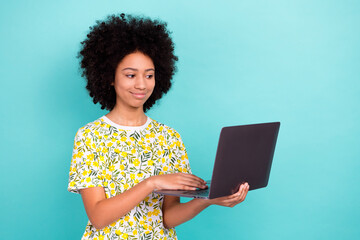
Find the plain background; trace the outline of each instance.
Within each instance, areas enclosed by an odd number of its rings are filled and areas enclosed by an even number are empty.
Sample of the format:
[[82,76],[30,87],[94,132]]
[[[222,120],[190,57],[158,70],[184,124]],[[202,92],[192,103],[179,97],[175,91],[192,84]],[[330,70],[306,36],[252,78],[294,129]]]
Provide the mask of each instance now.
[[180,239],[360,239],[360,199],[359,123],[360,81],[360,1],[281,0],[265,1],[256,0],[236,1],[193,0],[171,1],[139,1],[135,0],[99,1],[80,0],[72,1],[3,1],[0,5],[0,73],[1,85],[0,164],[1,170],[0,239],[81,239],[87,220],[80,196],[66,191],[74,136],[77,129],[107,113],[93,103],[85,89],[85,81],[81,78],[76,57],[80,44],[95,21],[104,18],[110,14],[125,12],[159,18],[167,22],[176,46],[176,53],[179,57],[178,68],[171,91],[149,112],[149,116],[174,128],[180,132],[187,148],[193,172],[206,179],[210,178],[219,134],[221,126],[277,121],[282,122],[268,188],[250,192],[245,202],[233,208],[211,206],[194,219],[176,228]]

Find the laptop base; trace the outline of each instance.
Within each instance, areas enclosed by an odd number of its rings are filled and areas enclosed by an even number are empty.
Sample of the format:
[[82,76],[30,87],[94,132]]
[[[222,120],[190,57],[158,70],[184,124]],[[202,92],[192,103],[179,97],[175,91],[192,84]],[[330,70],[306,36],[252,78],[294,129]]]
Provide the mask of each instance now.
[[210,185],[207,189],[189,190],[156,190],[153,192],[159,194],[164,195],[169,195],[185,197],[194,198],[209,199],[210,189]]

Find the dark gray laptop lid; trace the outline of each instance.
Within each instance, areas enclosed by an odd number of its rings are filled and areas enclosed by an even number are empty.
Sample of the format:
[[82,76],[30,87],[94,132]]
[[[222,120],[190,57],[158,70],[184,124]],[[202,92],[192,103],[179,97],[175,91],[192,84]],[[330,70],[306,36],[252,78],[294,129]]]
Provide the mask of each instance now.
[[213,198],[230,195],[237,191],[241,182],[248,182],[250,186],[250,190],[266,187],[268,183],[270,171],[280,124],[280,122],[265,123],[226,127],[222,128],[220,135],[210,188],[210,194],[209,198]]

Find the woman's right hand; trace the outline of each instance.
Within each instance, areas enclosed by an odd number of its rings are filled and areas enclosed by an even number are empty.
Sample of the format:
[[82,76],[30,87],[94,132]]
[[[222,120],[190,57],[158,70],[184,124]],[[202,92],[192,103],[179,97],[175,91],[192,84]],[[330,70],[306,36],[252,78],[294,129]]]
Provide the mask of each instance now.
[[197,188],[206,189],[207,187],[206,182],[202,179],[192,174],[184,173],[175,173],[171,174],[166,174],[153,176],[149,178],[149,179],[153,185],[154,189],[161,190],[159,189],[176,190],[196,190]]

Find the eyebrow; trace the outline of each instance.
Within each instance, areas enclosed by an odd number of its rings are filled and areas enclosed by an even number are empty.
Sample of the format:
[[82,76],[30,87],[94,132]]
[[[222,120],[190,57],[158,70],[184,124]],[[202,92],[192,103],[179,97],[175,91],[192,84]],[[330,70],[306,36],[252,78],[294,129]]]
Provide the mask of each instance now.
[[[123,71],[127,70],[138,71],[138,69],[127,67],[129,68],[125,68],[121,70]],[[150,71],[155,71],[155,69],[151,68],[150,69],[146,69],[145,72]]]

